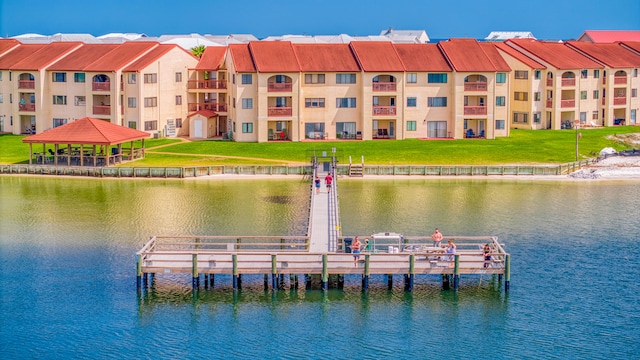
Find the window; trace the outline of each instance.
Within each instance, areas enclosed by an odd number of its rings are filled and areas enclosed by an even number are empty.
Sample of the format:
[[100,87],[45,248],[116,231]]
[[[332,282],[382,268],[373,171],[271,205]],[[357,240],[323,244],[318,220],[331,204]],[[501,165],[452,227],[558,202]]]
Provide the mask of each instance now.
[[144,98],[144,107],[157,107],[157,98],[155,97],[147,97],[149,98]]
[[339,84],[355,84],[356,82],[356,74],[336,74],[336,83]]
[[53,104],[56,105],[66,105],[67,103],[67,98],[66,96],[58,95],[53,95]]
[[587,98],[587,91],[581,91],[580,94],[580,99],[582,100],[586,100]]
[[637,97],[637,88],[633,88],[632,90],[631,88],[631,97],[633,98]]
[[175,104],[177,105],[181,105],[182,103],[182,96],[180,95],[176,95],[175,100]]
[[0,104],[4,103],[3,102],[3,94],[0,93]]
[[235,84],[236,82],[235,74],[232,74],[232,83]]
[[325,82],[325,74],[305,74],[305,84],[324,84]]
[[242,73],[241,84],[245,85],[252,84],[252,74],[243,74]]
[[157,83],[157,75],[156,73],[153,73],[149,74],[144,74],[144,83]]
[[[638,70],[636,67],[634,70],[633,68],[633,73],[632,73],[633,75],[631,76],[636,77],[638,77]],[[0,74],[0,81],[2,80],[1,73]]]
[[182,82],[182,73],[180,72],[176,72],[175,75],[175,82]]
[[514,75],[515,79],[528,79],[528,71],[516,70],[515,69]]
[[541,112],[534,112],[533,117],[533,122],[538,124],[541,123]]
[[541,99],[541,92],[534,92],[534,101],[540,101]]
[[519,101],[527,101],[528,99],[528,93],[526,92],[514,92],[514,100]]
[[178,128],[182,128],[182,118],[176,118],[175,121],[175,127]]
[[85,83],[85,73],[74,73],[74,82],[77,83]]
[[597,120],[599,115],[599,113],[596,109],[596,111],[593,111],[592,114],[592,118],[593,120]]
[[2,71],[0,71],[0,81],[2,81]]
[[587,113],[585,112],[580,112],[579,117],[580,124],[581,123],[585,123],[586,121]]
[[496,96],[496,106],[505,106],[506,101],[506,97],[504,96]]
[[305,107],[308,108],[324,108],[325,106],[325,98],[306,98],[305,101]]
[[242,105],[242,109],[252,109],[253,107],[253,99],[251,98],[243,98],[241,99]]
[[129,121],[128,123],[128,127],[132,129],[137,129],[137,123],[134,121]]
[[52,82],[66,82],[66,73],[62,72],[53,72],[52,74],[53,78]]
[[356,98],[337,98],[336,101],[336,107],[339,108],[355,108],[356,106]]
[[128,108],[136,108],[137,106],[137,98],[133,97],[128,97]]
[[538,80],[541,79],[541,71],[539,70],[535,70],[534,73],[534,79]]
[[53,126],[54,128],[59,126],[67,124],[67,119],[65,118],[53,118]]
[[636,123],[636,109],[631,109],[630,111],[630,115],[631,123]]
[[407,77],[407,83],[417,83],[417,74],[415,73],[407,73],[406,79]]
[[137,74],[135,73],[130,73],[132,74],[128,74],[128,83],[131,84],[136,84],[137,80]]
[[356,122],[336,122],[336,135],[341,134],[342,139],[343,138],[355,138],[358,134],[357,130],[356,129]]
[[242,133],[253,133],[253,123],[242,123]]
[[496,73],[496,83],[506,83],[506,73]]
[[144,127],[145,131],[148,131],[157,130],[158,122],[157,120],[153,120],[151,121],[145,121],[144,123]]
[[501,130],[505,129],[505,120],[496,120],[495,125],[495,127],[497,130]]
[[524,124],[528,123],[528,113],[520,112],[514,112],[513,115],[513,123],[524,123]]
[[445,73],[441,74],[428,74],[428,83],[447,83],[447,74]]
[[446,107],[447,105],[447,98],[445,97],[428,97],[428,107]]
[[588,70],[581,70],[581,78],[584,79],[588,78]]
[[594,78],[599,78],[600,76],[600,70],[596,69],[595,69],[593,73],[594,73]]
[[417,105],[417,98],[415,97],[408,97],[407,100],[407,107],[416,107]]
[[86,97],[84,96],[75,96],[74,99],[74,105],[77,106],[85,106],[86,104]]
[[417,122],[415,121],[407,121],[407,131],[416,131],[417,127]]

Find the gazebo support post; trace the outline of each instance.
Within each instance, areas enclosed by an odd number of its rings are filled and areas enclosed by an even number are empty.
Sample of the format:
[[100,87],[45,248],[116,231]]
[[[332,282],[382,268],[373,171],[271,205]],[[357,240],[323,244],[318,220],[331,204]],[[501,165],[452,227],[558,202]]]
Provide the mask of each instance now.
[[42,146],[42,162],[43,166],[45,164],[46,152],[46,143],[43,143]]
[[80,166],[84,166],[84,144],[80,144],[80,152],[79,154],[80,158]]
[[59,148],[59,144],[55,143],[57,144],[54,144],[54,154],[55,152],[54,159],[54,165],[57,166],[58,164],[58,156],[59,156],[58,152]]
[[71,148],[71,144],[67,144],[67,166],[70,166]]
[[29,143],[30,156],[29,159],[29,165],[32,165],[33,153],[33,144],[31,143]]

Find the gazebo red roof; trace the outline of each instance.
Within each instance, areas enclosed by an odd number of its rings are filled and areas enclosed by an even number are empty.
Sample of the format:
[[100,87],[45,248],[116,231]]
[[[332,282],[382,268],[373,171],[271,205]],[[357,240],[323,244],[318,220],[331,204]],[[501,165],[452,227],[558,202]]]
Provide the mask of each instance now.
[[86,117],[70,123],[21,139],[25,143],[65,144],[84,144],[107,145],[112,145],[147,138],[151,135],[149,133],[117,125],[107,121]]
[[198,110],[188,115],[187,118],[189,118],[196,115],[201,115],[207,118],[210,118],[218,116],[218,115],[215,111],[209,110]]

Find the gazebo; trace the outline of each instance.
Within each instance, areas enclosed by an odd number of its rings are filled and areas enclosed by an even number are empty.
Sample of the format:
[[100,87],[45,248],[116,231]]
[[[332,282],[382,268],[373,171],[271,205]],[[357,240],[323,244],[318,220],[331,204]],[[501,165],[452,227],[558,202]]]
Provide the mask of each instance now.
[[[107,121],[86,117],[70,123],[22,139],[23,143],[28,143],[30,151],[29,164],[46,164],[74,166],[106,166],[121,163],[125,160],[132,160],[144,158],[144,139],[149,137],[149,133],[113,124]],[[34,144],[42,144],[42,152],[34,152]],[[142,140],[141,147],[135,148],[135,140]],[[129,143],[129,148],[123,147],[123,143]]]

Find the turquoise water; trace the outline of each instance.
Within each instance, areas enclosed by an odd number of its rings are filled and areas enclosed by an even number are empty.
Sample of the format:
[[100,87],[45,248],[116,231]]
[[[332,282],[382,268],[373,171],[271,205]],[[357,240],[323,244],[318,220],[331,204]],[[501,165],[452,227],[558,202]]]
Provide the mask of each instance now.
[[135,253],[151,235],[196,234],[219,235],[227,234],[270,235],[305,233],[309,185],[296,180],[193,181],[68,179],[0,176],[0,358],[438,358],[636,358],[640,352],[640,265],[639,183],[546,182],[493,180],[344,180],[339,183],[343,234],[366,234],[381,231],[395,231],[410,235],[429,233],[437,226],[447,235],[498,235],[512,255],[511,291],[506,295],[493,277],[462,277],[460,292],[441,291],[437,276],[418,277],[414,293],[404,293],[400,277],[389,292],[384,277],[373,277],[369,294],[362,294],[357,276],[347,277],[344,291],[263,291],[261,276],[245,277],[242,292],[233,293],[229,277],[217,276],[215,289],[191,293],[190,278],[158,276],[151,291],[138,298],[135,288]]

